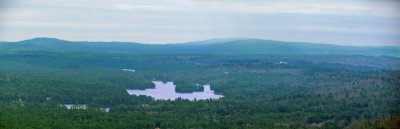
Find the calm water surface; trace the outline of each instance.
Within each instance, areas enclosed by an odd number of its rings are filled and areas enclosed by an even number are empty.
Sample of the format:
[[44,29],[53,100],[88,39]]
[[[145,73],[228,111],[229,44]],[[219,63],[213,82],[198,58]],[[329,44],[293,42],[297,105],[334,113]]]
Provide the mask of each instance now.
[[191,100],[197,100],[214,99],[218,99],[224,97],[221,95],[216,95],[212,89],[211,91],[210,85],[204,85],[204,90],[203,92],[183,93],[179,93],[175,91],[175,87],[177,87],[172,83],[174,82],[168,82],[164,83],[161,81],[153,81],[154,85],[155,83],[155,87],[154,89],[136,90],[127,89],[128,94],[133,95],[141,95],[150,96],[156,99],[157,100],[174,100],[179,98]]

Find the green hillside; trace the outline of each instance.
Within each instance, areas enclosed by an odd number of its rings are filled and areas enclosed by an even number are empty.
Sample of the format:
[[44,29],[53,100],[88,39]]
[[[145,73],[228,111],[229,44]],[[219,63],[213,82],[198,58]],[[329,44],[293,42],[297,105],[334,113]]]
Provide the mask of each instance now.
[[[156,45],[120,42],[92,42],[70,41],[48,38],[38,38],[18,42],[0,43],[0,129],[145,129],[159,126],[163,129],[318,129],[351,129],[355,128],[392,129],[399,127],[400,101],[400,61],[398,47],[359,47],[273,41],[256,39],[211,40],[178,44]],[[223,94],[223,98],[191,101],[184,99],[172,100],[156,100],[149,96],[128,95],[127,89],[143,90],[155,88],[154,80],[166,82],[171,81],[176,84],[176,92],[188,94],[205,90],[195,84],[209,84],[218,96]],[[65,105],[80,105],[85,108],[68,109]],[[134,69],[134,72],[128,72],[121,69]],[[109,112],[104,111],[108,108]]]

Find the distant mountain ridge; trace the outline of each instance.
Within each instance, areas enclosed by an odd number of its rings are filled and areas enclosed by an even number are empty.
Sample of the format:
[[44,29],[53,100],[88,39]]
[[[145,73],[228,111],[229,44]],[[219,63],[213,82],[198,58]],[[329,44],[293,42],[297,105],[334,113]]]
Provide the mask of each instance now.
[[53,38],[34,38],[32,39],[15,42],[0,43],[0,50],[4,52],[33,51],[64,52],[84,52],[107,53],[133,53],[131,54],[140,53],[199,53],[210,54],[214,53],[227,54],[284,54],[288,55],[297,54],[325,54],[348,55],[386,56],[400,57],[400,47],[394,46],[373,46],[368,47],[352,46],[343,46],[326,44],[322,44],[299,42],[289,42],[269,40],[245,38],[216,39],[192,42],[171,44],[147,44],[131,42],[99,42],[77,41],[70,41]]
[[30,39],[19,41],[17,42],[22,43],[32,43],[30,42],[39,43],[44,43],[59,42],[72,42],[70,41],[65,40],[54,38],[42,37],[38,37],[36,38]]

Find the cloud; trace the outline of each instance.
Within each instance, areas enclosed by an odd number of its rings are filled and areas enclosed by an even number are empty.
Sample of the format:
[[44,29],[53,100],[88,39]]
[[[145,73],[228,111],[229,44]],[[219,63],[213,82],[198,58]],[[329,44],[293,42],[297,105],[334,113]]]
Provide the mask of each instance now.
[[346,33],[367,34],[381,34],[396,35],[400,35],[400,33],[397,29],[393,28],[384,28],[368,27],[370,28],[363,27],[359,28],[355,27],[342,27],[334,26],[322,25],[324,26],[318,25],[302,25],[300,26],[294,26],[293,29],[303,30],[305,31],[324,32]]
[[45,36],[63,38],[75,40],[109,40],[138,41],[150,43],[173,42],[229,37],[247,37],[267,39],[324,42],[353,42],[353,44],[393,44],[399,41],[400,20],[399,1],[391,0],[340,0],[330,1],[308,0],[276,0],[272,1],[258,0],[138,0],[67,0],[5,0],[8,4],[0,3],[0,40],[19,40],[29,38],[33,36]]
[[112,7],[115,9],[122,10],[126,10],[130,11],[134,10],[138,10],[155,11],[160,11],[172,10],[174,9],[170,8],[164,6],[150,5],[139,5],[123,4],[116,4]]
[[217,0],[215,1],[207,0],[198,2],[205,2],[207,7],[208,8],[221,11],[239,13],[261,13],[265,14],[276,13],[301,14],[315,14],[328,15],[332,14],[343,15],[364,15],[387,16],[393,16],[400,17],[399,11],[400,3],[399,1],[384,1],[386,0],[378,1],[352,1],[329,1],[303,0],[291,1],[287,0],[267,1],[258,1],[254,0],[250,2],[237,1]]

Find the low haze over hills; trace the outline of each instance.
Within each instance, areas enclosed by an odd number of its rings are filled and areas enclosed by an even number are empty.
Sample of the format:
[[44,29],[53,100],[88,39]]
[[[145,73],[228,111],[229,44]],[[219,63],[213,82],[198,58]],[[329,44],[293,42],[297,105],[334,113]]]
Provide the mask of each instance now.
[[0,0],[0,129],[400,129],[400,0]]
[[263,54],[277,54],[300,55],[304,54],[347,55],[357,55],[380,56],[387,56],[400,57],[400,47],[396,46],[344,46],[321,44],[298,42],[288,42],[268,40],[245,38],[240,38],[222,39],[199,41],[185,43],[169,44],[148,44],[128,42],[99,42],[77,41],[70,41],[52,38],[36,38],[32,39],[16,42],[11,42],[0,44],[1,48],[0,49],[4,49],[18,51],[51,51],[58,52],[56,51],[64,52],[68,51],[81,52],[92,52],[115,53],[209,53],[207,54],[216,53],[225,54],[234,53],[238,54],[242,53]]

